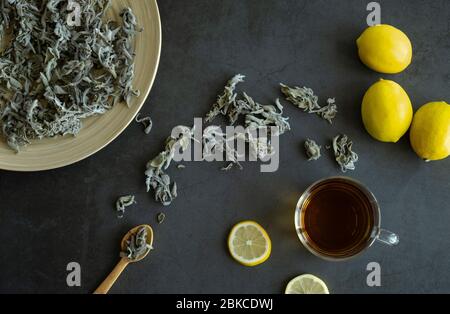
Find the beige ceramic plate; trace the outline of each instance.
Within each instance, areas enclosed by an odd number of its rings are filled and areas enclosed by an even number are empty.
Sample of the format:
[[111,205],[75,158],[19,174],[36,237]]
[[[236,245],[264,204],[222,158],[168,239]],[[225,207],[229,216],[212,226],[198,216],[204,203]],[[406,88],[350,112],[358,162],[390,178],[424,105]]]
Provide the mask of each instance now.
[[113,141],[133,120],[135,116],[140,110],[151,89],[158,68],[161,46],[161,26],[159,13],[156,0],[113,0],[109,13],[115,20],[119,20],[118,15],[124,7],[130,6],[136,15],[139,26],[144,28],[143,32],[138,34],[135,41],[136,53],[136,59],[134,87],[140,90],[141,94],[138,98],[134,99],[130,109],[124,104],[117,104],[114,108],[104,115],[84,120],[82,132],[76,137],[61,137],[36,141],[22,150],[19,154],[15,154],[0,138],[0,169],[20,171],[35,171],[52,169],[62,167],[79,161],[97,152]]

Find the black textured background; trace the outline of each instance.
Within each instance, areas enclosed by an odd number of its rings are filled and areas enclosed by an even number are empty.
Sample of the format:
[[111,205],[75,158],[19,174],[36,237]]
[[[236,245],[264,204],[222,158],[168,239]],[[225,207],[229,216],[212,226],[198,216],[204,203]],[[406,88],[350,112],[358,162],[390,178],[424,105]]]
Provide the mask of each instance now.
[[[426,164],[413,153],[406,137],[396,145],[379,143],[371,139],[362,126],[360,115],[360,103],[365,90],[380,77],[395,79],[407,90],[416,108],[429,101],[450,100],[450,2],[446,0],[381,1],[383,22],[397,26],[408,34],[414,45],[414,62],[404,73],[392,76],[373,73],[359,62],[354,42],[366,26],[366,1],[234,0],[159,0],[163,29],[163,46],[160,67],[155,84],[143,110],[154,118],[155,127],[150,136],[144,134],[140,125],[134,123],[113,143],[93,157],[66,168],[39,173],[0,172],[0,292],[56,293],[88,293],[93,291],[118,261],[119,241],[130,227],[149,222],[155,229],[155,249],[145,261],[129,267],[113,288],[113,293],[280,293],[291,278],[302,273],[311,273],[323,278],[333,293],[349,293],[450,292],[449,181],[450,160]],[[171,174],[178,183],[180,196],[170,208],[164,209],[167,219],[163,225],[156,225],[155,216],[161,209],[145,191],[143,170],[147,161],[160,151],[164,140],[176,124],[193,124],[193,117],[203,116],[227,80],[236,73],[247,74],[247,82],[240,87],[261,102],[270,103],[279,96],[278,82],[312,87],[322,99],[335,96],[341,109],[333,127],[318,118],[304,114],[284,101],[293,129],[281,139],[281,163],[279,172],[261,175],[258,164],[246,163],[244,171],[220,172],[221,163],[188,163],[185,170],[172,169]],[[383,227],[396,231],[402,242],[395,249],[376,244],[362,256],[349,262],[335,264],[319,260],[302,248],[293,226],[294,206],[302,191],[316,179],[341,174],[329,154],[317,162],[307,163],[302,148],[303,139],[312,136],[323,144],[339,132],[349,134],[361,159],[351,176],[365,182],[378,197],[382,207]],[[243,268],[230,258],[226,248],[226,237],[233,224],[246,219],[256,220],[266,228],[273,240],[273,252],[269,261],[257,268]],[[116,197],[130,193],[137,195],[138,205],[129,210],[124,220],[118,220],[113,209]],[[66,287],[66,265],[74,260],[82,265],[82,288]],[[382,288],[369,288],[366,284],[366,264],[379,261],[382,268]]]

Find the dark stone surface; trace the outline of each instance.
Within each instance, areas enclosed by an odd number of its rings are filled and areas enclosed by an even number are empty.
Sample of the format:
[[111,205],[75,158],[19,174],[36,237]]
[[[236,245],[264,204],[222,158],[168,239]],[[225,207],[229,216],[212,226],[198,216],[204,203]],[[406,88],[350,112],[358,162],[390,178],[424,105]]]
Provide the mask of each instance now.
[[[33,173],[0,172],[0,292],[56,293],[88,293],[93,291],[118,261],[119,241],[130,227],[149,222],[155,229],[155,251],[143,262],[129,267],[113,288],[113,293],[280,293],[291,278],[302,273],[313,273],[324,279],[333,293],[395,293],[450,292],[449,181],[450,160],[426,164],[413,153],[406,138],[396,145],[379,143],[371,139],[361,125],[360,104],[365,90],[380,77],[393,78],[407,90],[416,108],[431,100],[450,100],[450,65],[449,60],[450,2],[446,0],[424,1],[381,1],[383,22],[397,26],[409,35],[414,45],[414,62],[403,74],[392,76],[374,73],[359,63],[354,42],[366,26],[365,1],[278,1],[163,0],[160,5],[163,28],[163,47],[160,67],[156,82],[143,111],[153,116],[155,127],[150,137],[144,134],[140,125],[133,124],[113,143],[96,155],[75,165],[52,171]],[[163,225],[156,225],[155,215],[162,210],[145,191],[143,172],[147,161],[160,151],[164,140],[176,124],[193,124],[193,117],[203,116],[228,78],[238,72],[247,75],[247,82],[240,88],[264,103],[269,103],[279,96],[278,82],[311,86],[324,101],[329,96],[336,97],[341,111],[333,127],[315,117],[306,115],[286,103],[286,112],[291,118],[293,130],[281,139],[281,164],[278,173],[260,174],[258,164],[246,162],[244,171],[220,172],[221,163],[188,163],[185,170],[172,169],[171,174],[180,186],[180,196],[170,208],[164,209],[167,219]],[[401,236],[400,246],[393,248],[375,245],[363,255],[349,262],[335,264],[319,260],[302,248],[293,228],[294,206],[302,191],[316,179],[341,174],[330,155],[317,162],[307,163],[301,146],[305,138],[313,137],[324,144],[337,133],[345,133],[355,140],[355,148],[361,158],[356,171],[348,175],[367,183],[381,202],[384,227],[395,231]],[[257,220],[268,230],[273,242],[272,257],[264,265],[251,269],[240,266],[230,258],[226,248],[226,237],[233,224],[246,219]],[[139,204],[129,210],[124,220],[117,219],[112,206],[119,195],[135,193]],[[66,265],[73,260],[82,265],[82,288],[69,288],[66,284]],[[373,261],[382,264],[382,288],[369,288],[366,284],[366,265]]]

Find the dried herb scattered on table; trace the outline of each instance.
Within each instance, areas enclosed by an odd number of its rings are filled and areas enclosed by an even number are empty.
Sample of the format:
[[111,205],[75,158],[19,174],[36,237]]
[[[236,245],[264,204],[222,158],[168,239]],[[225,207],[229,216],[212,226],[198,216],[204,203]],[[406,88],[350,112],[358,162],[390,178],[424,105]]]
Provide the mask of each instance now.
[[284,84],[280,84],[282,93],[286,96],[286,100],[290,101],[293,104],[304,111],[311,114],[317,114],[321,117],[326,120],[331,124],[333,120],[336,116],[338,112],[336,103],[334,98],[327,99],[327,105],[323,107],[320,106],[318,102],[318,97],[316,96],[311,88],[303,87],[304,88],[296,87],[292,88]]
[[162,224],[164,221],[166,217],[166,215],[162,212],[157,215],[157,220],[158,224]]
[[148,117],[140,117],[140,113],[136,116],[135,120],[138,124],[139,123],[143,125],[145,129],[144,130],[145,134],[150,134],[153,127],[153,122],[151,118],[152,117],[146,116]]
[[[202,133],[203,157],[205,161],[222,153],[229,164],[221,170],[229,171],[235,166],[242,168],[239,162],[240,157],[232,144],[238,138],[248,143],[251,154],[262,159],[273,154],[274,150],[269,140],[269,135],[276,136],[281,135],[290,130],[289,118],[283,115],[283,108],[278,99],[274,105],[261,105],[245,93],[239,99],[236,89],[237,84],[244,81],[245,75],[238,74],[228,81],[223,93],[219,96],[204,120],[208,123],[214,122],[215,118],[221,115],[228,117],[230,126],[235,124],[240,117],[244,118],[245,133],[237,134],[232,138],[227,138],[221,127],[213,125],[207,127]],[[166,206],[170,205],[177,196],[177,183],[171,183],[171,178],[166,172],[172,162],[175,152],[184,152],[189,146],[193,138],[194,129],[184,126],[179,126],[179,138],[169,137],[166,141],[165,149],[147,164],[146,177],[147,191],[153,191],[155,200]],[[254,132],[266,127],[268,131],[267,138],[256,137]],[[275,129],[276,134],[269,134]]]
[[244,99],[237,102],[240,114],[245,115],[245,127],[248,129],[259,129],[263,127],[269,128],[272,127],[276,127],[278,131],[277,135],[281,135],[285,133],[291,129],[289,122],[288,123],[289,118],[283,116],[283,107],[278,98],[276,101],[274,106],[270,105],[262,105],[256,102],[244,92]]
[[123,196],[119,198],[116,202],[116,210],[118,214],[118,218],[120,218],[120,219],[124,217],[126,208],[136,204],[135,197],[136,196],[130,195],[126,196]]
[[333,148],[337,162],[340,166],[343,173],[347,172],[349,170],[355,170],[355,164],[359,158],[357,154],[352,150],[353,142],[345,135],[339,135],[334,138],[333,143]]
[[236,103],[236,99],[237,95],[235,91],[237,84],[244,82],[245,76],[240,74],[236,74],[233,78],[229,80],[226,86],[225,86],[223,94],[219,95],[216,102],[212,107],[211,111],[206,115],[205,121],[210,124],[217,116],[222,115],[228,115],[231,124],[235,123],[237,119],[235,115],[233,114],[230,115],[229,112],[230,107],[234,107]]
[[170,205],[174,199],[178,196],[177,191],[177,185],[174,181],[172,185],[170,176],[164,172],[170,167],[176,151],[185,151],[189,146],[193,137],[193,129],[183,126],[177,127],[179,135],[177,138],[170,136],[166,141],[165,149],[153,159],[147,163],[147,169],[145,173],[146,177],[147,192],[153,190],[155,200],[165,206]]
[[120,256],[127,258],[132,261],[140,258],[153,248],[147,243],[148,234],[147,236],[147,229],[141,226],[135,234],[131,235],[129,239],[126,244],[126,251],[120,253]]
[[226,155],[224,159],[229,163],[228,167],[222,168],[222,170],[231,170],[235,165],[242,169],[242,167],[239,160],[242,156],[239,155],[237,151],[234,147],[234,143],[235,137],[231,138],[227,138],[221,127],[213,125],[208,127],[204,130],[202,140],[203,152],[203,156],[204,160],[208,161],[212,161],[217,156],[222,156]]
[[[229,125],[234,125],[238,121],[240,117],[244,118],[245,133],[237,135],[249,144],[250,153],[255,157],[262,159],[266,158],[274,153],[273,148],[268,140],[271,135],[276,136],[281,135],[290,130],[289,118],[283,116],[283,107],[277,98],[275,105],[261,105],[244,92],[240,99],[235,91],[236,85],[244,80],[245,76],[237,73],[226,85],[224,93],[218,96],[217,102],[213,105],[213,109],[207,114],[205,121],[212,122],[219,115],[227,116],[229,121]],[[232,162],[221,170],[227,171],[231,170],[233,166],[237,166],[242,169],[237,153],[225,139],[225,134],[220,132],[220,127],[216,126],[212,126],[205,131],[203,140],[205,145],[212,148],[207,151],[206,155],[214,155],[218,152],[224,152],[226,155],[226,160]],[[264,128],[268,131],[267,138],[256,137],[254,132]],[[276,134],[269,134],[273,128],[277,129]],[[233,141],[236,139],[227,139]]]
[[130,105],[132,97],[139,95],[139,91],[134,90],[132,84],[134,76],[134,59],[133,40],[138,31],[136,18],[130,8],[125,8],[121,14],[121,23],[106,20],[105,16],[110,4],[110,0],[76,0],[80,8],[81,26],[68,24],[68,2],[59,0],[0,0],[0,43],[5,43],[6,47],[0,54],[0,131],[10,147],[17,152],[32,140],[54,137],[60,135],[77,135],[82,127],[82,119],[95,115],[103,114],[119,102],[123,101]]
[[317,114],[321,117],[326,120],[331,124],[332,124],[333,120],[336,116],[338,112],[335,98],[329,98],[327,101],[327,105],[323,107],[316,111]]
[[308,139],[305,142],[304,146],[306,151],[306,155],[308,156],[309,160],[310,161],[317,160],[321,158],[321,146],[318,145],[314,140]]

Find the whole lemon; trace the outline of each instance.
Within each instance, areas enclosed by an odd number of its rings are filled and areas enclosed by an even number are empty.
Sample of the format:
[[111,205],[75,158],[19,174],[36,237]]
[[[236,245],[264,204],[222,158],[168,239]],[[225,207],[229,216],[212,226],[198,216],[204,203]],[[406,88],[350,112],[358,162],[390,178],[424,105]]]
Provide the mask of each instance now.
[[400,30],[390,25],[378,25],[367,28],[357,41],[357,44],[361,61],[367,66],[373,70],[382,73],[392,74],[399,73],[406,69],[411,64],[412,58],[412,45],[407,35]]
[[429,161],[441,160],[447,158],[450,154],[450,105],[444,102],[433,102],[425,105],[416,112],[411,128],[410,137],[411,144],[416,153],[422,158]]
[[413,117],[413,108],[409,97],[403,88],[395,82],[388,80],[380,80],[369,88],[364,97],[362,104],[362,116],[365,127],[369,134],[376,139],[383,142],[398,142],[403,135],[407,132],[411,124]]

